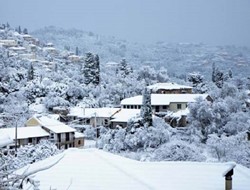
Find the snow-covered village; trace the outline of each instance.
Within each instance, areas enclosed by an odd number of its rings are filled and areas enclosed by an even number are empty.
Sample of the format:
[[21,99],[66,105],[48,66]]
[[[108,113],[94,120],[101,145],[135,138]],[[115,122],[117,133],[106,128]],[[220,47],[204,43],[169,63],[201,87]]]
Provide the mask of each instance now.
[[[217,3],[213,0],[197,12],[196,6],[203,4],[191,2],[186,8],[184,2],[175,4],[161,0],[157,3],[143,3],[136,0],[132,9],[130,0],[126,3],[110,0],[94,9],[100,2],[86,1],[85,13],[77,11],[82,2],[77,0],[74,5],[60,0],[61,6],[54,2],[40,1],[36,3],[30,0],[22,3],[13,0],[3,3],[5,10],[0,9],[0,190],[83,190],[124,190],[130,189],[147,190],[184,190],[250,190],[250,47],[242,32],[241,37],[222,42],[224,34],[218,37],[216,43],[204,37],[204,44],[197,34],[189,43],[181,42],[182,36],[176,35],[177,41],[166,40],[159,33],[150,33],[155,42],[136,42],[121,32],[116,34],[114,28],[120,26],[113,16],[140,19],[145,20],[149,16],[161,20],[157,15],[162,9],[165,16],[180,16],[181,7],[191,23],[191,13],[208,12],[208,4],[213,6]],[[113,33],[108,33],[103,29],[97,30],[86,18],[83,28],[75,23],[84,16],[91,16],[94,12],[97,16],[95,22],[101,24],[104,18],[109,20],[103,27],[113,26]],[[235,5],[230,1],[219,0],[218,7],[226,7],[234,12],[234,16],[244,20],[241,16],[249,3],[242,1]],[[11,17],[10,10],[22,10],[18,17]],[[137,23],[133,29],[127,29],[136,36],[138,28]],[[65,18],[65,25],[60,24],[61,18]],[[166,11],[171,4],[173,12]],[[218,16],[222,13],[214,10],[214,14]],[[145,34],[140,32],[141,38],[149,32],[145,30]],[[66,16],[77,21],[68,21]],[[148,19],[150,27],[155,25]],[[116,11],[120,6],[122,13]],[[180,26],[184,24],[175,19]],[[51,9],[45,9],[49,3]],[[107,17],[111,12],[113,17]],[[245,31],[250,28],[240,28]],[[76,14],[69,14],[74,10]]]

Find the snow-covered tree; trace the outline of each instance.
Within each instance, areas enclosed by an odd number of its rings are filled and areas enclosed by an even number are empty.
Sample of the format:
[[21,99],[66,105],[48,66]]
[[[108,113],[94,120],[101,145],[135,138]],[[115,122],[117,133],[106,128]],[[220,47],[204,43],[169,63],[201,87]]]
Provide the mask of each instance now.
[[23,34],[28,34],[28,29],[26,28],[23,29]]
[[54,144],[46,140],[41,140],[39,144],[35,145],[29,145],[22,147],[20,147],[16,153],[17,154],[13,154],[11,150],[4,153],[4,152],[0,151],[0,189],[4,189],[2,190],[8,189],[13,190],[22,189],[23,181],[29,179],[28,181],[34,186],[34,189],[38,189],[39,183],[35,181],[27,175],[27,173],[23,175],[18,175],[14,174],[15,170],[16,170],[27,165],[49,157],[54,155],[60,153],[60,152]]
[[124,77],[125,77],[131,73],[132,71],[131,67],[128,65],[126,59],[122,59],[119,64],[119,67],[117,72],[119,73]]
[[143,92],[143,98],[142,102],[141,111],[140,113],[142,118],[142,122],[144,126],[152,126],[152,113],[151,98],[151,94],[149,89],[145,88]]
[[221,71],[213,64],[212,77],[212,82],[214,82],[218,88],[222,88],[223,84],[225,80],[225,77],[223,72]]
[[83,71],[86,85],[91,84],[98,85],[100,81],[100,68],[99,57],[98,55],[94,55],[90,52],[86,54],[84,66]]
[[28,79],[29,81],[34,79],[34,70],[33,65],[31,62],[28,69]]
[[77,55],[79,55],[79,50],[78,45],[75,50],[75,55],[79,56]]

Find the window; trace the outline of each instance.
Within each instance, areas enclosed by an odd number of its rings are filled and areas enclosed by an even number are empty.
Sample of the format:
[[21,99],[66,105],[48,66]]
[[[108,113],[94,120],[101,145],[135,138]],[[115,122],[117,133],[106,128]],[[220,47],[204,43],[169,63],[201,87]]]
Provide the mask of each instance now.
[[70,137],[69,133],[66,133],[66,141],[69,141],[69,137]]
[[134,107],[135,106],[131,105],[131,109],[134,109]]
[[165,105],[162,106],[163,109],[167,109],[167,106]]
[[155,106],[155,112],[159,112],[159,106]]
[[250,132],[247,132],[247,140],[250,141]]
[[104,119],[104,124],[107,125],[108,125],[108,119]]
[[177,109],[182,109],[182,105],[181,104],[177,104]]
[[78,140],[78,145],[81,145],[81,140]]
[[28,138],[28,143],[32,143],[32,138]]
[[58,142],[61,142],[61,134],[57,134]]
[[138,109],[141,109],[141,105],[140,106],[139,104]]

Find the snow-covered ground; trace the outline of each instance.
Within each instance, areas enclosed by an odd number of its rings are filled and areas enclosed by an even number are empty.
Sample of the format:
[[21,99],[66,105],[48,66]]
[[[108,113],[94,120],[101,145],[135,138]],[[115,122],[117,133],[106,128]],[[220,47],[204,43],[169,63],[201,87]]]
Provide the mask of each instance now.
[[[34,179],[40,180],[40,189],[52,189],[63,190],[67,189],[78,190],[86,189],[90,190],[111,189],[132,189],[142,190],[147,189],[164,190],[168,189],[175,190],[181,190],[185,189],[190,190],[219,190],[224,189],[224,177],[221,175],[232,165],[228,163],[210,163],[188,162],[141,162],[132,160],[99,150],[95,149],[69,149],[64,152],[64,157],[54,166],[46,170],[36,173]],[[233,190],[249,190],[250,184],[250,170],[240,165],[235,166],[233,178]],[[37,167],[39,168],[42,164],[38,162],[32,165],[33,170]],[[58,159],[58,155],[40,162],[51,160]]]

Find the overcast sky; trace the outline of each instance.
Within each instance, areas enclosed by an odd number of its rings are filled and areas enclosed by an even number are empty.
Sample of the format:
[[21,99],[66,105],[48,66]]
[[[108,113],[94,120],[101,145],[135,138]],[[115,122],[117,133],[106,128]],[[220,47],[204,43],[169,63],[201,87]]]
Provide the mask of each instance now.
[[65,28],[75,28],[93,32],[99,34],[115,36],[119,38],[131,41],[150,43],[158,41],[175,42],[192,42],[197,43],[201,42],[214,45],[230,44],[250,46],[250,0],[21,0],[0,0],[0,23],[4,23],[8,21],[12,26],[16,26],[20,25],[32,30],[51,25],[59,26]]

